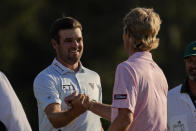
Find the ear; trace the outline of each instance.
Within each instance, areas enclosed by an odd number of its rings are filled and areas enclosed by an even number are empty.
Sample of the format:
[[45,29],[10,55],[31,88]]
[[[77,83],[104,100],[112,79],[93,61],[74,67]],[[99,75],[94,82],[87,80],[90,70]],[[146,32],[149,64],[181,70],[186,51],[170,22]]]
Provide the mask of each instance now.
[[51,42],[54,49],[56,50],[58,43],[55,41],[57,40],[51,39]]

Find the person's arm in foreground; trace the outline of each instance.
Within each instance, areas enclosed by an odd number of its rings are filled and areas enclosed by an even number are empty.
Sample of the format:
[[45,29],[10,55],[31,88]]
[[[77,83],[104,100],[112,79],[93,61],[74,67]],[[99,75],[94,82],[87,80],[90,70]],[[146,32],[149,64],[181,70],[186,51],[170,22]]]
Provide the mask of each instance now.
[[0,73],[0,103],[1,101],[0,108],[0,120],[5,126],[8,131],[31,131],[31,128],[26,116],[26,115],[20,101],[17,96],[12,87],[9,81],[5,75],[1,72]]
[[71,95],[65,98],[65,103],[67,103],[71,102],[71,106],[79,105],[84,107],[85,108],[86,108],[96,114],[110,121],[111,121],[111,105],[99,103],[95,101],[91,100],[90,99],[89,97],[83,94],[80,94],[80,96],[82,96],[85,101],[86,102],[80,101],[78,100],[79,101],[75,101],[75,99],[78,99],[79,96],[77,96],[74,94]]
[[71,103],[73,103],[73,107],[70,109],[66,111],[62,111],[61,109],[61,105],[57,103],[53,103],[47,106],[45,110],[46,113],[48,118],[52,124],[55,128],[59,128],[67,125],[73,121],[79,116],[87,110],[87,108],[85,108],[77,104],[77,102],[75,105],[75,102],[80,101],[84,102],[84,98],[79,95],[76,100]]
[[118,115],[114,121],[113,121],[108,130],[109,131],[127,131],[129,127],[130,127],[133,120],[133,114],[129,109],[125,108],[119,108],[118,111]]

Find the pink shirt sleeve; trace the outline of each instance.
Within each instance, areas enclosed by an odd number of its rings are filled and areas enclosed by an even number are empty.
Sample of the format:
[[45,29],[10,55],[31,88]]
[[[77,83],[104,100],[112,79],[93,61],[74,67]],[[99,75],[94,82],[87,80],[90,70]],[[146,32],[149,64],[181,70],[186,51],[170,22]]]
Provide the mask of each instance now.
[[112,111],[112,120],[113,118],[115,115],[116,117],[118,112],[115,110],[118,108],[129,108],[133,113],[135,108],[137,96],[136,84],[135,83],[134,72],[130,65],[129,65],[126,63],[122,63],[118,65],[115,76],[115,81],[113,91]]

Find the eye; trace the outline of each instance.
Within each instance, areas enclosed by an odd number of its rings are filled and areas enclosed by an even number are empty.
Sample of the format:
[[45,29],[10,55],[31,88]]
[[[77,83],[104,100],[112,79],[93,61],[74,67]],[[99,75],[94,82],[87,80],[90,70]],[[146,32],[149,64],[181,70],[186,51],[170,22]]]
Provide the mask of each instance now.
[[191,64],[193,62],[191,58],[189,58],[191,57],[187,58],[186,62],[187,60],[187,63]]
[[77,38],[76,40],[79,44],[82,40],[82,38]]
[[73,42],[73,39],[71,38],[65,38],[64,42]]

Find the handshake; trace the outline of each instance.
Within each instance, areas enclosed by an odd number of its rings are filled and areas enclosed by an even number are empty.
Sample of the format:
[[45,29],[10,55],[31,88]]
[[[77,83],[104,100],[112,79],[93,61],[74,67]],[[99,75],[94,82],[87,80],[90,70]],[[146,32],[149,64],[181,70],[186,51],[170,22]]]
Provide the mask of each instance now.
[[65,97],[64,101],[68,106],[69,108],[67,109],[75,110],[73,111],[77,112],[81,114],[88,110],[90,110],[94,107],[93,106],[96,102],[95,100],[91,100],[87,95],[83,94],[78,94],[77,96],[77,91],[76,91],[70,95],[66,97]]

